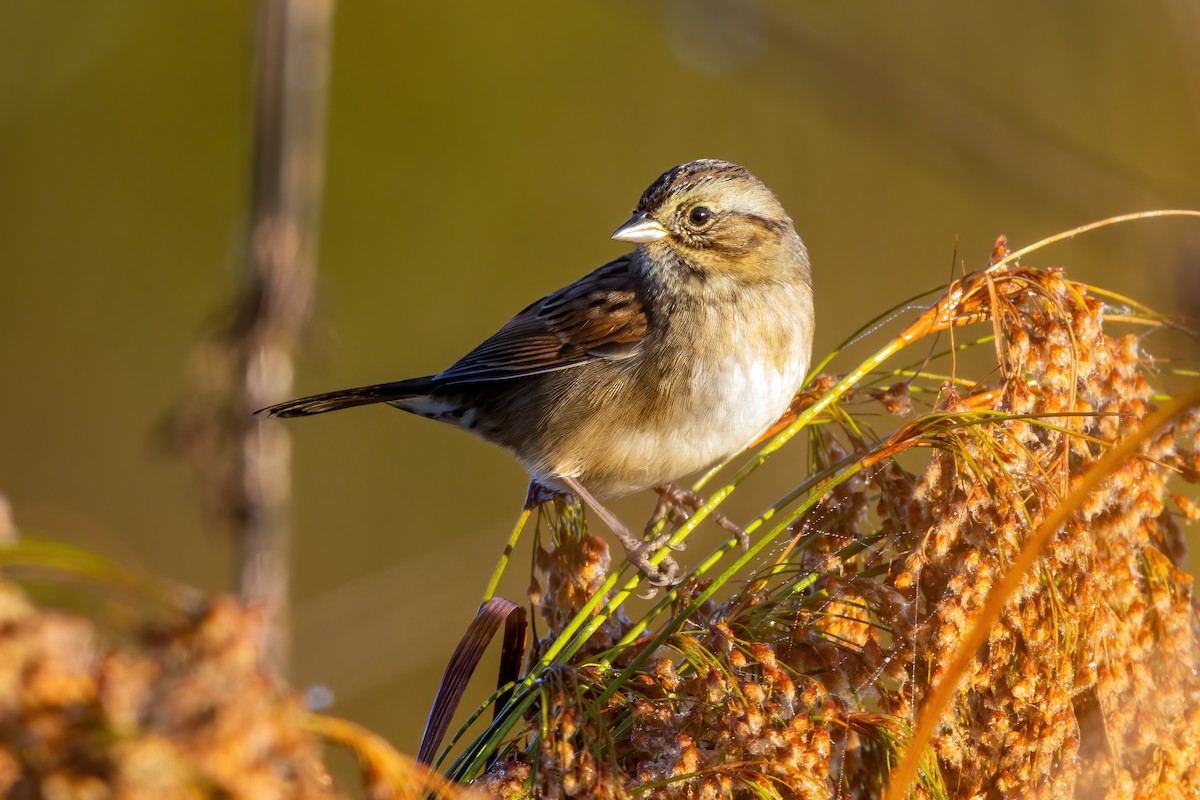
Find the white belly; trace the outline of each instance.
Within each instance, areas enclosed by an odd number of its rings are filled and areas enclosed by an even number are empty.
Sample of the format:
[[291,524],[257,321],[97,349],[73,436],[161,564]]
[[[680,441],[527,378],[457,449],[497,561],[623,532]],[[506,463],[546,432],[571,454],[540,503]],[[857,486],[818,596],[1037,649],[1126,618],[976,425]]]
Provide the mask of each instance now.
[[787,407],[803,379],[806,364],[793,364],[782,372],[760,359],[739,362],[733,359],[717,370],[698,370],[693,376],[693,389],[698,399],[689,415],[680,419],[678,428],[658,442],[659,446],[674,450],[678,461],[687,462],[687,467],[681,474],[661,479],[668,480],[712,466],[742,450],[777,420]]

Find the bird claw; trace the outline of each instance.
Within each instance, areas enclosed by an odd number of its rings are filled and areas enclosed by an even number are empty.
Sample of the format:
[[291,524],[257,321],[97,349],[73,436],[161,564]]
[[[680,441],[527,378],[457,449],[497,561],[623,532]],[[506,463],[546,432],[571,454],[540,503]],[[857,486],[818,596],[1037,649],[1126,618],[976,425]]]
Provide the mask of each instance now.
[[746,531],[724,515],[717,512],[712,515],[713,520],[724,529],[731,532],[737,540],[743,553],[749,550],[750,544],[749,536]]
[[667,556],[659,564],[660,571],[654,576],[647,575],[647,579],[651,586],[662,587],[673,586],[679,582],[679,564],[673,559]]
[[644,535],[649,535],[660,523],[670,515],[673,510],[677,512],[686,521],[687,516],[685,511],[672,505],[661,495],[658,501],[651,516],[645,525],[643,531]]
[[653,597],[658,587],[672,586],[679,582],[679,565],[674,559],[668,556],[663,558],[657,565],[651,562],[649,557],[661,548],[661,545],[651,542],[645,542],[632,547],[626,547],[626,554],[629,562],[641,572],[651,588],[648,595],[642,595],[646,597]]
[[684,550],[686,546],[686,543],[673,544],[669,542],[674,532],[668,531],[661,534],[653,539],[646,541],[644,546],[647,552],[651,553],[655,552],[665,546],[676,552]]

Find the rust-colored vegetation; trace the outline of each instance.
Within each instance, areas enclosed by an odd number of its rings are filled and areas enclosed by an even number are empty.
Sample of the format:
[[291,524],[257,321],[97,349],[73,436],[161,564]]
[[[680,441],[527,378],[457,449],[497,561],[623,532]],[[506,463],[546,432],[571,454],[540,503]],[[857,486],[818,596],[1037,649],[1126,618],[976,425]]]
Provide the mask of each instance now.
[[[797,433],[807,434],[811,477],[746,524],[752,546],[743,553],[734,536],[710,553],[688,550],[689,577],[642,612],[626,602],[640,578],[612,567],[606,541],[590,533],[580,509],[558,497],[538,506],[543,536],[530,594],[541,620],[525,673],[497,691],[493,719],[464,731],[433,765],[458,783],[438,783],[437,796],[636,798],[872,798],[884,794],[936,687],[954,687],[909,792],[917,798],[1190,796],[1200,791],[1200,625],[1183,559],[1182,524],[1197,517],[1194,484],[1200,477],[1200,413],[1194,408],[1149,431],[1142,421],[1172,398],[1171,376],[1148,360],[1141,337],[1164,322],[1124,300],[1119,322],[1106,321],[1106,294],[1067,280],[1060,271],[1012,265],[1001,251],[989,269],[963,277],[878,354],[842,379],[819,375],[751,461],[721,488],[696,486],[711,498],[671,539],[676,545]],[[426,772],[353,725],[306,714],[295,697],[258,668],[256,614],[221,598],[186,610],[181,601],[154,622],[97,623],[80,614],[36,608],[11,580],[13,566],[41,566],[17,545],[5,558],[10,580],[0,585],[0,791],[10,797],[319,797],[340,795],[321,761],[322,739],[357,751],[371,797],[426,797]],[[1144,436],[1136,456],[1122,461],[1051,536],[992,623],[988,600],[1027,542],[1115,442]],[[981,620],[987,634],[961,674],[949,669],[960,647]],[[907,367],[882,366],[908,353]]]
[[197,612],[141,628],[125,646],[115,647],[112,635],[82,616],[35,608],[12,584],[0,585],[0,793],[7,798],[88,798],[297,797],[338,797],[321,760],[318,741],[303,730],[304,713],[295,697],[273,686],[258,667],[257,616],[228,599],[218,599]]
[[[721,594],[712,593],[714,578],[696,575],[674,593],[657,637],[645,635],[617,609],[571,657],[545,667],[530,691],[537,695],[479,784],[502,797],[879,797],[933,686],[950,679],[958,685],[912,792],[915,797],[1137,797],[1200,792],[1200,629],[1183,558],[1181,523],[1197,516],[1191,501],[1172,488],[1172,478],[1197,481],[1200,415],[1193,411],[1157,431],[1054,533],[963,675],[945,671],[998,581],[1037,526],[1111,445],[1133,434],[1164,392],[1135,332],[1106,332],[1103,296],[1065,278],[1060,271],[1003,265],[965,277],[894,342],[903,345],[974,322],[985,328],[969,359],[934,375],[935,359],[887,375],[874,369],[843,393],[823,376],[794,410],[838,394],[808,426],[814,480],[805,490],[771,512],[777,538]],[[554,548],[540,558],[543,584],[562,588],[539,596],[549,625],[538,654],[550,650],[568,616],[600,585],[607,553],[601,543],[560,522],[554,525]],[[885,435],[888,412],[908,418]]]

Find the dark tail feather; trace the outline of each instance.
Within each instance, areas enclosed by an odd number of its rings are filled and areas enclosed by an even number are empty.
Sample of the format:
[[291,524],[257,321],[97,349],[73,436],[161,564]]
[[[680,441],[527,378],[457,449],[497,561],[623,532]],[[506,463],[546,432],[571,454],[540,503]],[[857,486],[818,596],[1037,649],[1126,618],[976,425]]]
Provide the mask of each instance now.
[[313,415],[355,406],[388,402],[427,394],[433,387],[433,382],[430,377],[414,379],[348,389],[325,393],[297,399],[264,408],[256,412],[271,417],[289,418]]

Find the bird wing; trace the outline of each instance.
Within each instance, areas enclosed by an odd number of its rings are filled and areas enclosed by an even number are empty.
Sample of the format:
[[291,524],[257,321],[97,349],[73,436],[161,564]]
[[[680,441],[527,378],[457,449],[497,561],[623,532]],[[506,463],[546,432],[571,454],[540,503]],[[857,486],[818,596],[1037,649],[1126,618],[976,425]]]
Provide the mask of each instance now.
[[615,360],[632,356],[648,332],[648,319],[643,301],[635,287],[640,283],[632,270],[635,254],[631,253],[605,265],[570,285],[530,305],[492,336],[434,379],[439,385],[507,380],[570,368],[601,359]]

